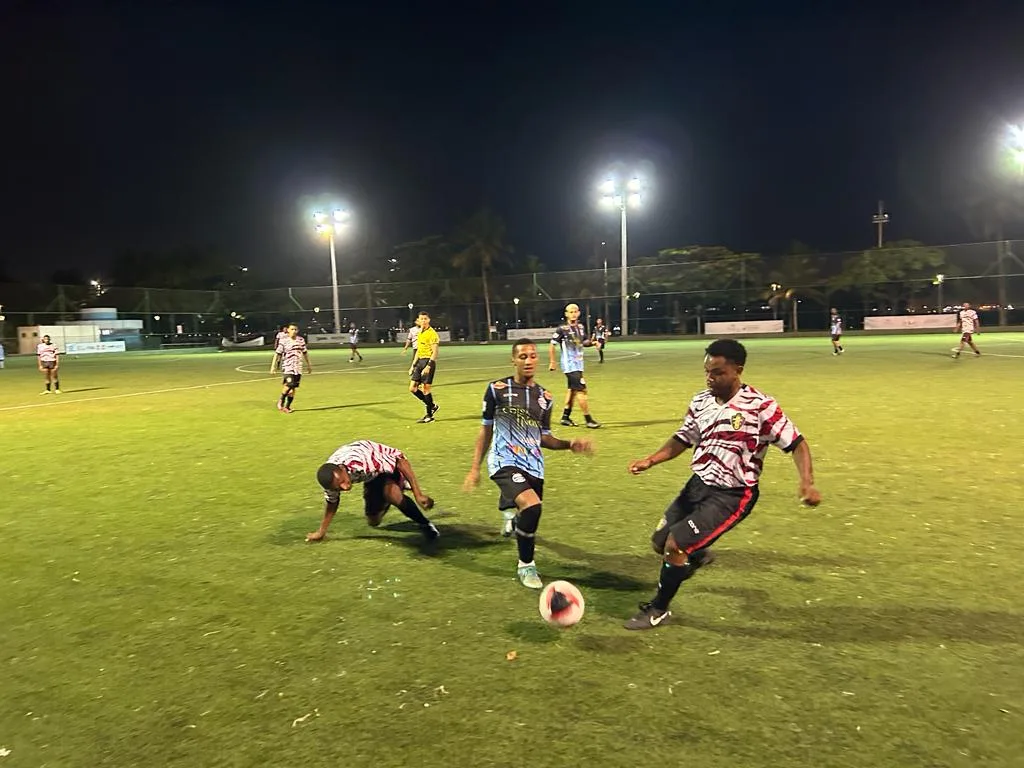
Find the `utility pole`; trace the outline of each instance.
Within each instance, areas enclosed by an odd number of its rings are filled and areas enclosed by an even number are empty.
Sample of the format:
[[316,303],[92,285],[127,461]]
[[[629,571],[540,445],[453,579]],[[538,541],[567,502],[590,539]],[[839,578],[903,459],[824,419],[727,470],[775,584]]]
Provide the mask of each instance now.
[[884,201],[879,200],[877,211],[872,220],[877,229],[877,246],[880,250],[883,246],[883,232],[885,225],[889,223],[890,218],[888,213],[884,210]]

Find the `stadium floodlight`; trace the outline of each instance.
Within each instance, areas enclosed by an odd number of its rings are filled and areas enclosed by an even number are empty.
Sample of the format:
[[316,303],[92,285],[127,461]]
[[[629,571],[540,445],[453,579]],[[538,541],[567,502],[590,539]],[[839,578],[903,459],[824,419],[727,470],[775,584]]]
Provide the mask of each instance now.
[[518,330],[520,323],[519,310],[520,298],[514,296],[513,301],[515,309],[515,321],[516,327]]
[[322,211],[317,211],[313,213],[316,234],[328,237],[332,280],[332,292],[334,323],[334,330],[336,334],[341,334],[341,323],[335,239],[349,223],[351,217],[348,211],[340,208],[334,210],[329,221],[327,214]]
[[620,325],[622,336],[628,336],[628,263],[627,230],[627,209],[639,207],[642,203],[645,184],[639,175],[634,175],[623,183],[614,176],[609,176],[597,186],[601,195],[600,200],[603,205],[618,208],[620,212],[621,244],[620,304]]

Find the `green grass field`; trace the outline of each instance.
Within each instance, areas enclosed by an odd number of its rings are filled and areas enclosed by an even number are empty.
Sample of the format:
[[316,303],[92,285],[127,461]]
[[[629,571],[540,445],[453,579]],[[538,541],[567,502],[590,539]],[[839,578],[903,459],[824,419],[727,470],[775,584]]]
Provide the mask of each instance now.
[[[849,338],[845,357],[832,358],[827,339],[750,340],[746,380],[777,397],[810,441],[824,504],[814,511],[798,505],[793,462],[779,452],[770,453],[755,513],[718,543],[719,562],[682,586],[670,627],[629,634],[620,625],[652,593],[659,562],[648,546],[649,533],[689,472],[685,458],[632,478],[625,464],[654,450],[674,430],[692,393],[702,387],[702,345],[694,341],[612,343],[605,366],[588,357],[598,453],[593,458],[551,453],[537,557],[542,577],[572,579],[588,597],[587,617],[570,631],[548,628],[537,614],[537,596],[515,582],[515,546],[498,535],[497,491],[486,480],[472,496],[463,493],[485,382],[507,371],[507,346],[443,348],[434,396],[442,408],[434,425],[415,424],[422,407],[406,392],[408,361],[393,347],[367,347],[363,365],[349,365],[346,351],[311,351],[316,373],[305,378],[291,416],[274,410],[278,379],[268,377],[269,353],[146,354],[69,359],[62,364],[64,395],[43,397],[33,360],[9,359],[0,376],[0,547],[0,766],[459,766],[682,765],[797,768],[868,766],[1021,766],[1024,762],[1024,497],[1022,493],[1024,334],[984,334],[978,340],[987,357],[950,360],[953,336]],[[305,544],[323,509],[314,470],[340,443],[373,438],[405,450],[438,508],[433,516],[443,535],[433,552],[395,510],[376,531],[363,524],[359,494],[345,496],[328,542]],[[539,381],[561,396],[563,376],[544,372]]]

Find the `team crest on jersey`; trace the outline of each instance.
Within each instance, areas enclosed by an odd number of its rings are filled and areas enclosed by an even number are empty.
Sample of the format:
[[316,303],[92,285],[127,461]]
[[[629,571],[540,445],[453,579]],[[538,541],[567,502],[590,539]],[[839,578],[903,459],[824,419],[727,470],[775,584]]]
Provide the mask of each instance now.
[[503,389],[507,387],[506,383],[502,381],[495,381],[497,382],[493,382],[492,386],[496,389]]
[[731,421],[731,425],[734,430],[739,430],[742,425],[743,425],[744,421],[743,415],[737,412],[732,414]]

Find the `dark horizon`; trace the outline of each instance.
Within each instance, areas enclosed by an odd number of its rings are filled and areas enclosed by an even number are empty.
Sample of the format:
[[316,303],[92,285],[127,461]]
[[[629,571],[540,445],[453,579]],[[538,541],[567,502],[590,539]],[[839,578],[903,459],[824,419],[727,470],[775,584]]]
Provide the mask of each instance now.
[[[709,8],[692,11],[597,7],[580,16],[563,7],[532,16],[524,13],[437,14],[428,7],[391,16],[379,5],[353,10],[300,2],[284,11],[254,10],[26,10],[8,13],[0,27],[3,86],[10,109],[2,129],[8,164],[0,190],[5,219],[0,273],[44,282],[58,268],[100,277],[117,251],[206,245],[257,272],[281,278],[324,275],[323,247],[312,235],[306,202],[327,192],[353,210],[357,243],[372,231],[377,243],[392,244],[445,232],[484,204],[507,220],[510,241],[520,254],[535,254],[553,270],[582,266],[570,233],[581,219],[599,217],[594,186],[609,162],[624,161],[652,168],[649,200],[630,224],[630,252],[637,257],[693,243],[770,253],[797,239],[821,251],[856,250],[873,246],[872,214],[880,198],[893,218],[885,236],[941,244],[989,239],[981,214],[1021,193],[1024,182],[998,173],[999,138],[1008,123],[1024,121],[1024,47],[1018,43],[1024,8],[926,13],[806,10],[782,3],[738,18]],[[999,214],[1005,237],[1024,237],[1024,204]],[[606,217],[609,234],[617,244],[615,217]]]

